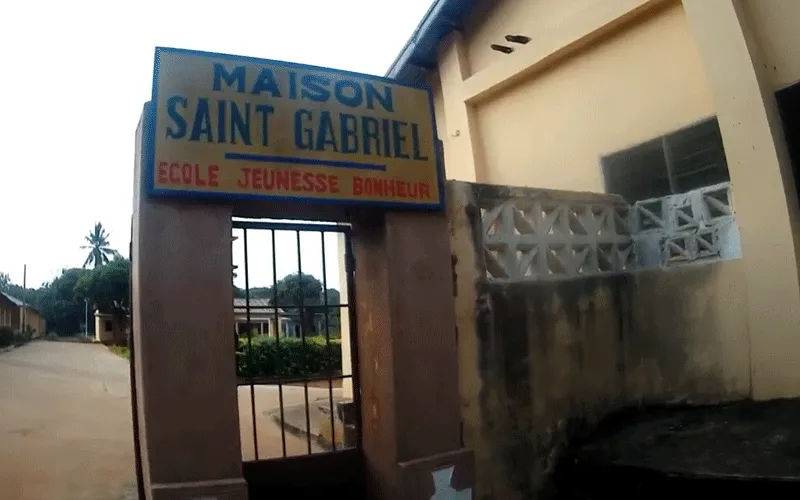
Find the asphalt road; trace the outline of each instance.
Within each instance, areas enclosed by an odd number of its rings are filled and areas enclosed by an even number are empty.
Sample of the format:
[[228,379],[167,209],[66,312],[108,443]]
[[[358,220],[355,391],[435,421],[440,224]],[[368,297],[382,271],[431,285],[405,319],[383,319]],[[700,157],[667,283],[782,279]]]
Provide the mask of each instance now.
[[[0,500],[136,500],[135,476],[128,362],[100,345],[39,341],[8,352],[0,353]],[[278,387],[260,386],[254,389],[258,435],[258,459],[282,457],[281,429],[268,415],[279,407]],[[250,387],[239,387],[240,434],[244,461],[255,459]],[[305,395],[302,387],[284,387],[284,404],[288,411],[304,405]],[[306,439],[286,433],[286,455],[302,455],[308,452]],[[309,401],[328,396],[327,389],[309,388]],[[322,451],[314,442],[312,452]]]

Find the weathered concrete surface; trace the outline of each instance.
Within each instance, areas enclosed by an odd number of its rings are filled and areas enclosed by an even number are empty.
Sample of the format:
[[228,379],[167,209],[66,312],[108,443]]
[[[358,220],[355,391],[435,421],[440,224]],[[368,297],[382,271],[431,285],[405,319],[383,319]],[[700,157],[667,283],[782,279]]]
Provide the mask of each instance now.
[[126,500],[135,498],[135,477],[128,368],[128,362],[99,345],[39,341],[0,355],[0,500]]
[[[571,279],[539,279],[495,280],[488,277],[484,246],[487,230],[471,184],[448,182],[448,201],[455,280],[461,403],[464,444],[476,451],[476,500],[523,500],[539,497],[547,489],[549,477],[571,437],[589,430],[608,413],[627,406],[675,402],[710,403],[743,399],[751,393],[751,351],[742,260]],[[531,231],[547,231],[544,222],[534,229],[514,220],[505,221],[530,240]],[[572,208],[579,213],[594,195],[584,193]],[[495,187],[492,196],[504,197],[503,187]],[[550,196],[565,196],[552,191]]]
[[765,402],[739,402],[713,407],[670,409],[653,409],[624,417],[615,418],[606,426],[601,426],[593,439],[581,449],[580,455],[597,463],[628,465],[674,473],[690,473],[694,475],[733,476],[755,476],[765,478],[800,478],[800,402],[800,398]]

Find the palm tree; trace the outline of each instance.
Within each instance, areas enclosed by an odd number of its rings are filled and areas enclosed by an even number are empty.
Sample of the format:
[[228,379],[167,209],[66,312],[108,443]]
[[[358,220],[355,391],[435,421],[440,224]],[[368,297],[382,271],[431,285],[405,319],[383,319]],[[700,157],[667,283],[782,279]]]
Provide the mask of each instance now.
[[109,247],[109,240],[110,234],[103,228],[102,224],[98,222],[88,236],[84,237],[89,244],[81,246],[82,249],[88,249],[89,253],[83,265],[84,269],[91,263],[95,268],[101,266],[109,262],[111,258],[116,256],[119,253]]

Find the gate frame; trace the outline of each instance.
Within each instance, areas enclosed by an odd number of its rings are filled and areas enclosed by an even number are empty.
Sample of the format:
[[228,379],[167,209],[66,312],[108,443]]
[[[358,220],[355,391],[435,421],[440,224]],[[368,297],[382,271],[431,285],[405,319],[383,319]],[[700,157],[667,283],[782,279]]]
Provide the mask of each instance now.
[[[270,495],[304,498],[316,491],[325,490],[328,495],[356,498],[364,495],[364,484],[361,423],[358,349],[357,348],[356,296],[351,239],[352,227],[342,224],[324,224],[312,222],[286,222],[270,220],[232,220],[232,228],[245,231],[270,231],[271,235],[273,273],[276,268],[275,243],[274,239],[277,231],[294,232],[298,234],[298,244],[301,233],[320,233],[323,238],[326,233],[343,235],[345,243],[344,255],[347,290],[346,303],[341,300],[336,304],[326,304],[325,315],[333,306],[340,309],[346,304],[349,318],[349,344],[351,360],[351,373],[349,377],[328,376],[318,380],[351,379],[355,406],[356,440],[355,447],[301,455],[258,459],[257,437],[254,437],[255,459],[243,461],[243,472],[251,498],[266,498]],[[251,409],[255,409],[252,387],[256,385],[252,379],[246,383],[237,382],[237,386],[251,386]],[[248,263],[247,236],[243,238],[245,264],[243,272],[248,273]],[[310,479],[307,473],[310,468],[316,473]],[[306,437],[310,447],[311,438],[310,433]],[[277,276],[273,276],[273,287],[277,282]],[[281,429],[283,439],[287,430]],[[302,265],[298,265],[298,272],[302,272]],[[283,384],[278,380],[279,392]],[[324,250],[321,257],[324,261],[326,254]],[[284,399],[280,398],[281,412]],[[258,434],[254,421],[254,434]],[[310,409],[309,402],[306,398],[306,406]],[[298,258],[302,249],[298,246]],[[285,439],[282,444],[285,454]],[[253,334],[248,331],[248,339]],[[343,476],[350,480],[342,481]],[[275,334],[280,335],[280,329]],[[327,285],[326,277],[323,282]]]
[[[355,288],[359,290],[356,317],[358,354],[361,368],[362,462],[366,476],[366,498],[378,500],[429,500],[439,487],[450,487],[471,499],[473,452],[462,447],[457,345],[448,219],[443,212],[389,211],[379,208],[348,209],[346,204],[307,204],[258,200],[196,200],[152,198],[147,195],[146,170],[143,166],[143,136],[152,121],[139,119],[135,165],[132,288],[137,400],[137,422],[141,448],[142,475],[147,500],[186,500],[190,499],[245,500],[249,497],[242,469],[235,367],[230,352],[230,333],[233,322],[230,236],[233,217],[311,220],[352,223]],[[434,484],[434,479],[450,479],[450,485]],[[146,103],[142,117],[149,117],[151,104]]]

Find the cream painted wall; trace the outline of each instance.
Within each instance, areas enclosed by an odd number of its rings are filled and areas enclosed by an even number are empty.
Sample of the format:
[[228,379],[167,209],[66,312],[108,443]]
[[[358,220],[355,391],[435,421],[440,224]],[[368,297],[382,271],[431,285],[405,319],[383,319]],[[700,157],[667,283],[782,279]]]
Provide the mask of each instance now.
[[[476,105],[476,119],[483,148],[486,172],[484,182],[499,184],[573,190],[604,191],[599,157],[682,127],[714,114],[714,104],[706,82],[702,65],[682,7],[678,4],[672,4],[643,19],[640,23],[575,54],[558,65],[533,76],[510,89]],[[524,15],[539,14],[542,2],[525,2],[510,0],[508,5],[518,5]],[[562,3],[576,9],[590,0]],[[477,49],[473,49],[474,64],[483,64]],[[567,15],[560,11],[549,18],[562,19]]]
[[469,42],[467,48],[468,58],[471,71],[476,73],[486,68],[495,62],[514,55],[505,55],[491,49],[490,44],[503,44],[518,47],[505,41],[504,37],[508,34],[519,34],[531,37],[533,44],[549,33],[568,30],[572,20],[593,9],[597,10],[598,4],[606,3],[610,0],[505,0],[501,2],[494,0],[480,0],[476,12],[482,12],[480,16],[473,17],[467,24],[465,31],[466,38]]
[[440,78],[438,72],[431,72],[427,82],[431,89],[434,101],[434,108],[437,132],[438,138],[444,142],[447,140],[447,130],[444,112],[444,100]]
[[750,0],[744,4],[753,27],[758,37],[770,77],[776,90],[783,88],[800,81],[800,30],[798,26],[800,22],[800,1],[794,0]]

